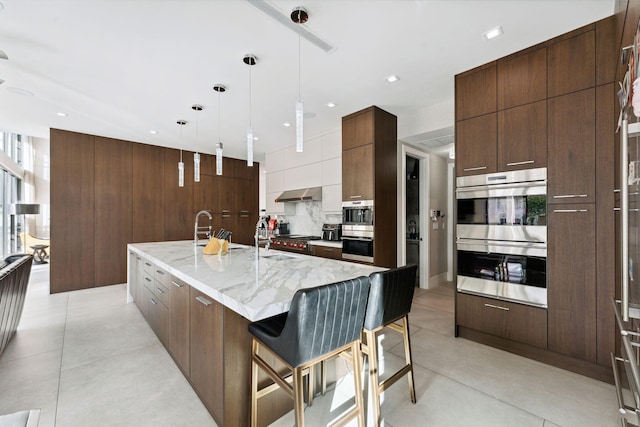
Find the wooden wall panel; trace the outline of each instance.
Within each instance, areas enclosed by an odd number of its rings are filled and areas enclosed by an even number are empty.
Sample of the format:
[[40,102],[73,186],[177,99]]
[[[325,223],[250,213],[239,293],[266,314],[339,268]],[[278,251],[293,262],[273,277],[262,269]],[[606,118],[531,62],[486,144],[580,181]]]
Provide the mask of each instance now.
[[193,229],[195,217],[192,212],[194,183],[193,178],[193,153],[189,152],[183,151],[183,160],[185,168],[184,187],[178,187],[178,164],[180,157],[180,150],[172,149],[164,149],[164,196],[163,200],[164,206],[164,223],[165,231],[164,238],[169,241],[174,240],[187,240],[193,238]]
[[50,268],[50,293],[94,287],[94,256],[95,245],[94,234],[95,208],[94,185],[94,136],[54,129],[50,130],[51,176],[50,192],[51,208],[51,249],[55,256],[52,260]]
[[133,242],[148,242],[164,240],[164,192],[163,188],[164,180],[164,149],[160,147],[142,144],[133,144],[132,156],[133,162]]
[[132,147],[130,142],[95,136],[95,286],[110,285],[116,283],[127,283],[127,244],[132,240]]

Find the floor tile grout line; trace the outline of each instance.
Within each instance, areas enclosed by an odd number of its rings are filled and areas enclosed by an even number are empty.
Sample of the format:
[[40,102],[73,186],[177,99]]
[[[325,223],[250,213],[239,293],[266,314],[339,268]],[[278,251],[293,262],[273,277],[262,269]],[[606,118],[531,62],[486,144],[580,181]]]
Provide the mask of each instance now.
[[[62,367],[64,356],[65,343],[67,330],[67,321],[69,309],[69,297],[67,294],[66,302],[66,306],[64,324],[61,351],[59,371],[58,380],[58,384],[56,396],[56,404],[54,414],[54,418],[53,423],[54,427],[57,425],[58,413],[60,394],[61,383]],[[50,282],[48,282],[49,292],[50,294]]]

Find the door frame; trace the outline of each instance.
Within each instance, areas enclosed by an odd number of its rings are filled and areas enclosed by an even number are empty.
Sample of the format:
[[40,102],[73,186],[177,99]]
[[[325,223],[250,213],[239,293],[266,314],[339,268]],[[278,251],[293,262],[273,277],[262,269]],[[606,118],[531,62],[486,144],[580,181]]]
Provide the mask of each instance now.
[[406,265],[406,235],[407,231],[406,210],[406,179],[407,175],[406,156],[409,155],[419,160],[419,202],[420,210],[419,231],[421,238],[419,245],[420,260],[419,271],[419,287],[425,289],[429,288],[430,236],[429,201],[429,170],[430,154],[405,144],[402,144],[401,155],[401,161],[400,190],[401,200],[399,204],[398,238],[399,256],[399,265]]

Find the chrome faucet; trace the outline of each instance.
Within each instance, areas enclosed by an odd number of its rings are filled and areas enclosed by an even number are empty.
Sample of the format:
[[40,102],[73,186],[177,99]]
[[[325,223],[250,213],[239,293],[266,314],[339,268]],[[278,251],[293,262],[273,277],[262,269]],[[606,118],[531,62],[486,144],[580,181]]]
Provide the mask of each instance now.
[[[259,249],[259,239],[266,240],[266,247],[265,245],[266,250],[269,250],[270,244],[270,238],[268,232],[268,224],[266,218],[262,215],[256,223],[255,241],[256,253]],[[264,226],[264,233],[261,233],[261,226]],[[261,234],[265,234],[265,237],[261,236]]]
[[[198,234],[204,234],[210,240],[212,233],[212,216],[210,212],[206,210],[201,210],[196,214],[194,232],[194,245],[197,246],[198,244]],[[199,217],[204,214],[208,216],[210,222],[208,227],[204,226],[200,227],[199,224]]]

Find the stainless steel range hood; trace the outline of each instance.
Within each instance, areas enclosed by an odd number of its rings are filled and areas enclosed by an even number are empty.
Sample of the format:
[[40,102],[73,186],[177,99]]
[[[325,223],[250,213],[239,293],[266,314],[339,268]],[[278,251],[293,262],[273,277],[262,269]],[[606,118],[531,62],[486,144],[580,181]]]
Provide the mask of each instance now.
[[290,202],[313,201],[318,201],[322,200],[322,187],[313,187],[311,188],[306,188],[294,190],[288,190],[283,192],[279,197],[275,199],[275,202]]

